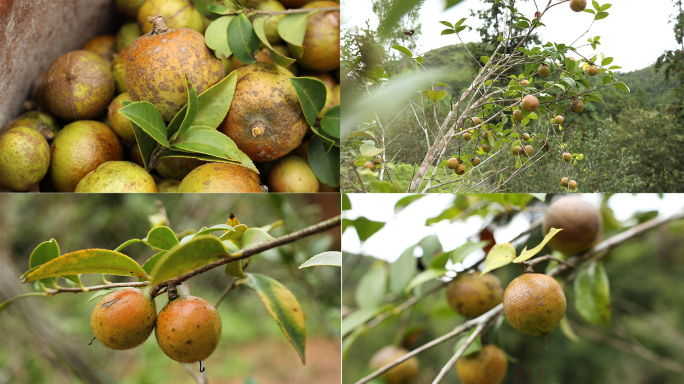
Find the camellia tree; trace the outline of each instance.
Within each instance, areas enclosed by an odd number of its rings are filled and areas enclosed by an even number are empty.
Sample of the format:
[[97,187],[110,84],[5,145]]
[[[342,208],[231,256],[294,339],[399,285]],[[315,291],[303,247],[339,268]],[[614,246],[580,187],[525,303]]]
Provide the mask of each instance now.
[[[213,353],[220,341],[222,325],[217,308],[231,290],[243,286],[254,290],[266,309],[297,353],[304,365],[306,358],[306,315],[294,294],[278,281],[264,274],[247,272],[252,257],[260,257],[264,251],[295,242],[339,226],[341,219],[339,215],[277,238],[272,237],[269,232],[283,224],[282,219],[264,227],[250,227],[231,214],[226,223],[180,233],[171,229],[164,206],[159,201],[160,213],[148,218],[153,228],[142,238],[129,239],[114,249],[84,249],[62,254],[56,238],[40,243],[30,255],[28,270],[21,277],[22,283],[31,283],[36,291],[9,298],[0,305],[0,313],[22,298],[41,297],[51,298],[64,293],[91,293],[85,304],[96,303],[89,321],[94,337],[90,344],[96,341],[113,350],[128,350],[142,345],[153,332],[161,351],[171,359],[184,364],[187,370],[198,383],[207,383],[202,362]],[[224,267],[226,287],[216,302],[210,303],[205,299],[191,295],[185,282],[217,267]],[[332,249],[309,257],[298,269],[322,266],[341,267],[341,253]],[[126,248],[137,243],[144,244],[157,252],[141,265],[126,254]],[[86,286],[81,281],[81,274],[102,274],[102,284]],[[168,296],[168,303],[157,313],[154,298],[164,294]],[[114,283],[107,281],[106,275],[128,276],[132,281]],[[190,365],[199,362],[199,372]]]
[[[663,242],[670,245],[660,247],[658,258],[675,268],[671,259],[684,244],[681,234],[684,216],[681,212],[667,217],[657,217],[657,212],[635,213],[629,224],[618,221],[607,204],[611,196],[605,196],[600,210],[575,195],[561,196],[521,194],[460,194],[441,212],[423,222],[401,227],[405,231],[419,231],[420,227],[445,221],[468,223],[459,235],[466,240],[453,249],[444,247],[437,236],[431,235],[410,246],[392,263],[372,259],[361,254],[344,254],[343,277],[343,384],[380,383],[397,384],[454,382],[454,368],[462,384],[499,384],[505,380],[509,362],[519,363],[506,382],[549,382],[553,376],[583,383],[588,375],[599,382],[608,382],[594,376],[597,371],[609,374],[610,359],[604,358],[592,363],[570,359],[594,359],[595,346],[577,344],[584,338],[642,358],[675,376],[684,374],[684,364],[670,360],[674,353],[661,353],[672,340],[681,338],[681,334],[644,306],[657,306],[655,296],[664,296],[665,284],[653,291],[646,280],[668,281],[665,270],[638,283],[631,277],[619,278],[616,289],[623,297],[612,296],[607,272],[613,267],[622,272],[647,258],[656,264],[642,274],[654,275],[658,262],[653,259],[653,244]],[[656,323],[669,337],[645,348],[628,332],[647,332],[624,313],[640,315],[649,324]],[[365,241],[387,224],[356,215],[356,219],[343,219],[343,229],[355,228],[363,250]],[[397,201],[395,213],[408,208],[418,200],[432,199],[423,195],[411,195]],[[504,229],[512,239],[509,243],[496,243],[493,234]],[[587,364],[580,372],[555,372],[559,365],[575,368]],[[643,246],[635,245],[634,238],[650,237]],[[354,200],[343,200],[343,209],[351,209]],[[536,341],[533,337],[550,335],[549,340]],[[482,222],[482,228],[472,228],[472,222]],[[531,223],[528,227],[518,228],[523,221]],[[554,358],[561,361],[558,365],[548,363]],[[568,339],[559,338],[557,327]],[[619,339],[606,335],[617,332]],[[648,377],[639,372],[638,376],[647,381]],[[659,376],[665,383],[670,376]],[[670,324],[678,321],[670,315]],[[628,377],[637,377],[632,369]]]
[[[354,95],[360,89],[364,96],[356,105],[343,106],[346,115],[341,127],[344,140],[341,172],[345,191],[362,192],[372,190],[383,192],[492,192],[509,190],[510,183],[540,161],[565,161],[564,173],[558,176],[559,190],[576,191],[580,188],[572,165],[584,159],[584,155],[574,150],[575,146],[565,141],[562,135],[564,115],[582,112],[587,102],[602,102],[600,91],[604,88],[613,86],[629,93],[627,85],[616,78],[613,59],[596,50],[601,44],[600,36],[587,37],[583,43],[577,43],[588,35],[593,23],[607,18],[612,5],[592,1],[589,7],[585,0],[548,1],[530,17],[519,12],[512,1],[496,0],[495,4],[504,3],[506,8],[496,46],[491,56],[474,57],[458,35],[467,28],[466,17],[455,22],[439,21],[447,28],[442,31],[442,36],[455,36],[480,69],[465,90],[451,89],[447,83],[450,75],[447,71],[432,72],[423,63],[423,57],[400,45],[391,46],[403,54],[410,64],[411,73],[391,77],[382,66],[367,67],[363,57],[348,57],[342,64],[345,81],[355,84]],[[529,44],[532,37],[544,26],[544,15],[551,11],[566,12],[572,18],[579,12],[592,14],[591,26],[570,44],[547,42],[540,45]],[[403,133],[391,126],[401,114],[408,114],[424,133],[414,142],[426,144],[423,160],[417,159],[405,179],[396,174],[401,149],[388,150],[390,143]],[[580,48],[589,46],[596,52],[589,55],[580,54]],[[513,32],[523,29],[523,35],[513,36]]]

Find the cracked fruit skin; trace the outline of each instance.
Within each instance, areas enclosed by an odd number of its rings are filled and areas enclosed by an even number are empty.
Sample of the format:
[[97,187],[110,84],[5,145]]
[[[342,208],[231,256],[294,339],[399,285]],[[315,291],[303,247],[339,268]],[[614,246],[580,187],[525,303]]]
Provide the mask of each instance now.
[[134,348],[145,342],[152,332],[155,325],[156,311],[154,300],[146,297],[141,290],[130,288],[124,288],[108,294],[99,301],[92,313],[90,322],[91,328],[96,338],[106,347],[117,350],[125,350]]
[[500,384],[504,379],[507,369],[508,362],[505,353],[499,348],[494,345],[489,344],[482,347],[482,349],[476,352],[458,359],[456,363],[456,371],[460,381],[463,384]]
[[191,0],[146,0],[140,7],[137,14],[137,20],[143,34],[147,33],[153,29],[153,25],[149,22],[147,18],[157,15],[161,15],[169,29],[176,28],[188,28],[196,31],[199,33],[204,33],[205,29],[201,14],[197,10],[194,6]]
[[222,327],[220,316],[214,306],[204,299],[192,296],[181,296],[168,302],[164,308],[158,314],[156,323],[155,334],[158,345],[167,356],[176,361],[184,363],[192,363],[204,360],[210,356],[216,348],[220,340]]
[[[419,374],[419,364],[418,359],[414,356],[383,373],[382,376],[387,384],[412,384],[416,382]],[[374,354],[370,361],[370,367],[376,370],[392,362],[410,352],[402,347],[391,345],[383,348]]]
[[58,57],[48,68],[44,89],[44,98],[49,109],[58,117],[67,121],[94,119],[99,117],[105,112],[108,105],[114,97],[115,85],[114,80],[108,64],[105,60],[93,53],[83,50],[78,50],[66,53]]
[[246,193],[253,192],[258,193],[262,192],[259,183],[259,176],[253,171],[241,166],[229,163],[209,163],[200,166],[191,171],[181,182],[178,188],[178,193]]
[[244,153],[254,161],[268,161],[275,160],[289,153],[300,145],[308,129],[307,123],[294,87],[290,81],[292,74],[282,67],[272,63],[259,62],[237,68],[237,83],[231,107],[226,117],[219,127],[220,131],[229,136]]
[[[601,217],[599,211],[589,203],[582,200],[576,196],[564,196],[554,201],[546,210],[542,223],[542,231],[545,237],[551,228],[563,229],[552,238],[548,243],[550,247],[567,255],[579,253],[588,250],[600,237],[602,225]],[[573,186],[571,180],[571,189],[575,189],[577,185]]]
[[111,103],[108,108],[108,113],[109,125],[112,130],[124,143],[135,144],[136,140],[135,134],[131,122],[129,118],[117,112],[122,108],[121,103],[123,101],[132,101],[129,92],[124,92],[116,97]]
[[164,121],[168,123],[187,102],[186,73],[198,95],[214,85],[224,77],[224,72],[222,63],[205,44],[203,34],[188,28],[170,29],[155,35],[143,36],[135,40],[128,50],[125,66],[127,87],[133,101],[147,101],[153,104],[160,112]]
[[495,307],[502,302],[503,294],[503,288],[499,279],[494,275],[490,273],[480,276],[480,272],[470,273],[460,273],[448,284],[446,296],[450,307],[456,312],[470,318],[476,318]]
[[268,187],[271,192],[310,193],[315,193],[319,191],[319,185],[318,180],[306,161],[301,157],[294,155],[288,155],[276,161],[270,172],[268,180]]
[[71,123],[65,126],[56,136],[51,146],[51,161],[49,171],[52,182],[56,189],[61,192],[74,192],[77,185],[82,178],[104,162],[123,160],[123,148],[117,136],[108,126],[96,121],[85,120]]
[[15,191],[25,191],[37,188],[37,184],[44,178],[48,170],[50,162],[50,147],[41,133],[29,127],[16,127],[9,130],[0,137],[0,185]]
[[[340,63],[340,11],[328,11],[326,12],[320,12],[310,17],[307,24],[305,35],[302,45],[304,49],[302,56],[297,59],[297,63],[301,66],[307,69],[319,71],[329,71],[339,67]],[[339,7],[339,4],[333,1],[315,1],[305,5],[301,8],[310,8]]]
[[512,281],[505,290],[503,300],[504,311],[511,325],[520,332],[532,336],[546,335],[558,326],[565,313],[567,304],[565,296],[561,286],[555,279],[545,274],[525,273]]
[[76,187],[75,192],[78,193],[151,193],[158,192],[153,177],[141,167],[134,163],[126,161],[110,161],[99,166],[82,178]]
[[570,3],[570,8],[575,12],[579,12],[583,11],[586,7],[587,5],[587,1],[585,0],[571,0]]

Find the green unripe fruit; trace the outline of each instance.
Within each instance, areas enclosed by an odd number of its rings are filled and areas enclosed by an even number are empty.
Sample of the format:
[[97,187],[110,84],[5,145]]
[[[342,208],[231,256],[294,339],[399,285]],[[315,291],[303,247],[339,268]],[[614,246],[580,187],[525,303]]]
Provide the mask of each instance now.
[[587,1],[585,0],[571,0],[570,3],[570,8],[575,12],[579,12],[583,11],[586,7],[587,5]]
[[558,326],[565,313],[567,302],[562,287],[555,279],[545,274],[525,273],[512,281],[505,290],[503,300],[504,311],[511,325],[519,332],[533,336],[546,335]]
[[191,171],[205,163],[206,162],[195,158],[173,157],[175,158],[163,158],[159,163],[155,169],[163,179],[172,179],[181,180],[187,176]]
[[450,169],[456,169],[456,168],[459,164],[459,160],[455,158],[449,158],[447,162],[447,167]]
[[575,189],[579,186],[578,185],[576,181],[575,180],[571,180],[569,183],[570,189],[574,190]]
[[0,136],[1,136],[10,129],[17,127],[28,127],[40,132],[47,141],[51,141],[59,131],[61,128],[54,118],[50,115],[46,113],[38,111],[28,111],[19,117],[5,124],[0,130]]
[[563,153],[562,156],[564,161],[568,162],[572,161],[572,156],[571,154],[566,152],[567,153]]
[[514,146],[512,149],[512,153],[516,156],[520,155],[523,151],[522,147],[520,146]]
[[102,115],[113,98],[115,89],[114,80],[107,62],[92,52],[80,50],[66,53],[58,57],[50,66],[46,75],[44,98],[50,110],[58,117],[67,121],[94,119]]
[[576,113],[580,113],[583,111],[584,107],[584,103],[579,99],[573,99],[570,104],[571,110]]
[[130,288],[125,288],[109,293],[99,301],[92,313],[90,322],[91,328],[96,338],[106,347],[117,350],[125,350],[134,348],[145,342],[155,326],[156,312],[156,307],[153,299],[145,297],[141,290]]
[[513,112],[513,117],[518,121],[522,121],[524,117],[521,110],[518,109]]
[[158,193],[177,193],[178,191],[178,186],[180,185],[181,181],[172,179],[166,179],[160,181],[156,183]]
[[9,130],[0,137],[0,185],[15,191],[38,190],[38,184],[44,177],[48,170],[50,162],[50,147],[41,133],[29,127],[16,127]]
[[500,280],[494,275],[490,273],[481,276],[480,272],[473,273],[460,273],[448,284],[446,296],[450,307],[456,312],[469,318],[476,318],[495,307],[502,302],[503,294],[503,289]]
[[122,101],[132,101],[129,92],[124,92],[115,98],[109,106],[108,111],[109,126],[117,135],[122,141],[131,144],[136,143],[136,139],[131,122],[129,118],[119,113]]
[[[382,164],[382,160],[383,160],[381,155],[377,155],[373,157],[373,163],[377,165],[378,165]],[[308,140],[307,142],[307,147],[308,145]]]
[[504,352],[499,348],[494,345],[489,344],[482,347],[482,349],[476,352],[458,359],[456,363],[456,371],[460,381],[463,384],[500,384],[503,380],[506,374],[508,361]]
[[295,155],[288,155],[276,161],[271,170],[269,175],[268,182],[269,191],[274,192],[311,193],[319,192],[318,180],[306,161],[300,157]]
[[564,117],[560,115],[556,115],[554,119],[555,124],[559,124],[559,125],[564,123]]
[[568,187],[568,177],[563,177],[561,180],[561,186],[566,187]]
[[534,150],[532,146],[528,145],[527,144],[524,148],[524,154],[528,157],[532,156],[534,152]]
[[78,193],[152,193],[157,192],[156,185],[152,176],[141,167],[135,163],[124,161],[110,161],[102,164],[82,178],[76,187],[75,192]]
[[223,78],[224,70],[221,62],[206,45],[202,34],[187,28],[182,28],[167,30],[162,18],[155,18],[157,25],[151,35],[145,35],[137,39],[128,49],[125,66],[128,91],[133,101],[147,101],[153,104],[160,112],[165,122],[170,122],[176,114],[187,102],[187,89],[185,75],[187,75],[197,93],[200,94]]
[[205,28],[202,16],[194,6],[191,0],[148,0],[140,6],[137,15],[137,20],[143,34],[146,34],[154,28],[148,17],[153,17],[161,14],[168,29],[184,28],[188,28],[196,31],[200,33],[204,33]]
[[523,133],[522,138],[524,141],[528,141],[530,139],[530,135],[527,133]]
[[128,48],[126,48],[119,52],[116,56],[112,62],[112,65],[111,69],[115,84],[116,92],[118,94],[129,91],[126,82],[126,73],[125,66],[127,58]]
[[470,141],[472,138],[472,134],[469,132],[467,132],[463,134],[463,140],[468,141]]
[[117,136],[108,126],[96,121],[83,120],[71,123],[64,127],[56,136],[51,146],[51,161],[49,171],[52,182],[56,189],[61,192],[73,192],[81,179],[100,165],[106,162],[122,160],[123,156],[123,149]]
[[482,122],[482,120],[478,117],[473,117],[471,120],[471,126],[475,127],[476,126],[480,125]]
[[259,176],[254,171],[238,165],[227,163],[210,163],[199,166],[192,171],[181,181],[178,190],[179,193],[204,192],[209,193],[237,193],[262,192],[259,182]]
[[[414,356],[393,367],[381,375],[387,384],[412,384],[416,382],[419,374],[419,364],[418,359]],[[374,354],[369,364],[372,369],[376,370],[406,355],[409,351],[400,347],[391,345],[383,348]]]
[[492,149],[492,147],[487,145],[482,145],[481,148],[484,151],[482,152],[489,153]]
[[542,64],[538,69],[538,75],[542,77],[548,77],[550,74],[550,68],[548,65]]
[[594,76],[598,74],[599,70],[597,66],[593,65],[592,65],[588,67],[586,73],[590,76]]
[[477,157],[473,157],[471,160],[472,165],[474,166],[478,166],[481,162],[481,160]]
[[537,110],[539,106],[539,102],[538,100],[535,96],[531,95],[528,95],[523,98],[522,103],[522,108],[529,112],[533,112]]
[[142,35],[142,32],[138,24],[134,22],[130,22],[124,24],[119,30],[115,36],[114,49],[115,52],[120,52],[131,45],[136,39]]
[[[286,15],[284,14],[268,16],[264,23],[264,32],[268,42],[272,45],[277,44],[283,41],[278,32],[277,28],[279,23]],[[256,4],[256,9],[260,11],[269,12],[284,11],[286,8],[278,0],[264,0]]]
[[[574,196],[565,196],[554,201],[548,208],[545,213],[542,224],[542,230],[544,235],[548,234],[551,228],[563,229],[554,236],[548,243],[550,247],[565,254],[570,255],[586,251],[592,247],[594,243],[600,239],[602,223],[600,212],[590,204]],[[571,180],[569,184],[572,190],[577,187],[577,183]]]
[[173,360],[184,363],[193,363],[204,360],[210,356],[216,348],[220,340],[222,327],[220,316],[212,304],[205,300],[194,296],[181,296],[173,300],[169,301],[157,316],[155,331],[157,342],[162,351]]

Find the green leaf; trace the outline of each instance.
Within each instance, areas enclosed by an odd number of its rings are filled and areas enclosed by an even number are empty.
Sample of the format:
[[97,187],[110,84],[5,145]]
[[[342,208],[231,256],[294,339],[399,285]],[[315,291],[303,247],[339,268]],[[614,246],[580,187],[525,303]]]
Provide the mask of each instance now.
[[[431,264],[431,261],[434,257],[442,252],[442,245],[439,239],[436,235],[428,235],[419,242],[418,244],[422,249],[423,252],[421,258],[422,263],[426,266]],[[397,211],[399,205],[405,203],[417,200],[417,199],[410,200],[409,197],[421,196],[423,195],[412,195],[402,198],[395,206],[395,214]]]
[[138,102],[133,102],[119,109],[119,113],[129,118],[134,123],[138,125],[141,129],[158,143],[167,148],[171,146],[170,145],[167,139],[167,128],[159,112],[154,105],[146,101],[140,101]]
[[484,240],[486,241],[472,242],[468,241],[462,245],[458,248],[450,252],[450,257],[453,263],[455,264],[463,262],[467,256],[478,250],[482,249],[486,246],[492,242],[488,240]]
[[207,46],[213,50],[218,58],[227,59],[233,54],[228,43],[227,32],[229,24],[236,16],[223,16],[213,21],[207,28],[205,32],[205,42]]
[[390,291],[398,295],[402,295],[404,291],[417,272],[417,260],[414,256],[414,250],[415,246],[411,246],[405,250],[395,262],[391,264],[390,269],[389,281]]
[[186,83],[186,87],[188,94],[188,102],[185,109],[183,108],[185,111],[183,120],[179,129],[177,133],[178,136],[182,136],[184,134],[190,129],[191,125],[200,125],[198,124],[193,124],[197,114],[198,104],[198,98],[196,92],[191,83],[189,79],[187,74],[185,74]]
[[229,225],[225,224],[220,224],[207,228],[203,228],[195,234],[193,235],[195,236],[199,236],[209,234],[215,232],[224,232],[222,236],[231,234],[231,233],[235,232],[235,228]]
[[385,226],[385,223],[382,222],[372,221],[362,216],[354,220],[346,219],[342,219],[343,229],[343,233],[347,227],[351,226],[355,228],[360,241],[365,241],[374,234]]
[[607,12],[600,12],[596,14],[594,19],[596,20],[600,20],[605,18],[608,17],[609,13]]
[[322,128],[325,132],[331,136],[340,139],[340,106],[338,105],[329,109],[324,115],[320,123]]
[[[151,257],[144,263],[142,267],[145,272],[149,275],[152,271],[159,260],[162,257],[167,253],[166,251],[162,251],[157,253]],[[146,281],[145,279],[139,278],[138,281]]]
[[[30,256],[29,261],[29,267],[32,268],[37,267],[50,261],[60,256],[60,250],[57,242],[54,238],[49,241],[39,244],[33,251]],[[43,284],[50,285],[55,284],[57,280],[57,276],[52,278],[44,279],[40,280]]]
[[246,64],[251,64],[257,61],[254,55],[259,50],[259,39],[255,33],[252,25],[249,20],[244,14],[240,14],[229,23],[228,28],[228,44],[235,57],[240,61]]
[[318,10],[313,10],[312,12],[306,13],[291,14],[284,17],[278,24],[278,34],[288,43],[292,53],[293,53],[296,58],[301,58],[303,51],[302,43],[303,44],[307,24],[310,16],[318,12]]
[[36,296],[49,297],[47,293],[39,292],[30,292],[32,293],[27,293],[18,295],[11,298],[1,303],[0,304],[0,313],[9,307],[15,300],[23,298]]
[[100,273],[114,275],[142,277],[146,279],[147,275],[141,266],[136,263],[133,259],[121,253],[109,250],[99,249],[87,249],[65,254],[50,261],[40,266],[26,275],[22,282],[28,282],[51,277],[59,276],[76,275],[86,273]]
[[612,63],[613,61],[613,57],[607,57],[602,60],[601,66],[606,66]]
[[327,153],[321,139],[317,136],[313,136],[309,141],[307,152],[309,164],[317,179],[329,186],[336,186],[340,184],[340,148],[333,146]]
[[579,336],[575,333],[565,315],[561,320],[559,326],[559,327],[561,331],[567,338],[576,343],[578,343],[580,340]]
[[355,293],[355,300],[358,307],[363,308],[375,308],[381,305],[385,295],[387,283],[387,275],[384,262],[380,261],[376,261],[366,273],[361,278],[357,286]]
[[376,308],[361,308],[356,310],[347,316],[342,319],[342,330],[341,335],[343,338],[353,331],[357,328],[386,310],[391,306],[389,305]]
[[269,241],[274,239],[273,237],[261,228],[248,228],[242,236],[240,249],[243,249],[251,247],[263,242]]
[[307,121],[310,125],[314,125],[318,115],[325,105],[327,92],[325,84],[318,79],[305,77],[293,77],[289,79],[295,89],[303,111]]
[[410,58],[414,57],[413,56],[411,52],[406,48],[400,45],[393,45],[392,48],[402,53]]
[[485,267],[482,273],[482,275],[496,269],[511,263],[515,259],[516,253],[515,248],[511,243],[495,244],[487,255],[485,261]]
[[137,239],[131,239],[127,241],[118,246],[116,249],[113,250],[116,252],[121,252],[122,250],[130,245],[141,242],[143,240]]
[[421,272],[412,279],[406,287],[405,292],[407,294],[416,287],[430,281],[445,275],[449,271],[444,268],[430,268]]
[[267,38],[265,33],[264,26],[265,21],[269,17],[257,17],[253,23],[253,27],[256,34],[261,42],[269,49],[271,56],[277,64],[281,66],[286,67],[290,65],[296,61],[296,60],[285,56],[281,54],[272,47]]
[[615,84],[616,87],[621,90],[627,93],[630,93],[630,90],[624,82],[619,82]]
[[106,295],[119,289],[115,288],[113,289],[106,289],[97,291],[88,299],[84,305],[84,308],[92,301],[98,298]]
[[[482,348],[481,336],[477,336],[469,346],[467,347],[462,355],[464,357],[472,354],[481,350]],[[458,351],[466,342],[467,340],[472,334],[476,330],[473,327],[467,334],[463,334],[457,341],[454,347],[454,352]]]
[[157,143],[155,139],[144,131],[139,125],[134,122],[131,122],[132,127],[135,135],[137,144],[139,148],[145,169],[151,171],[149,168],[150,166],[150,159],[152,154],[157,147]]
[[436,102],[442,98],[443,98],[446,93],[446,91],[442,91],[424,90],[423,93],[427,98],[434,102]]
[[480,58],[483,63],[486,64],[487,64],[490,58],[486,56],[481,56]]
[[161,227],[156,227],[150,230],[147,235],[146,238],[142,239],[142,242],[150,246],[159,250],[169,250],[173,247],[179,244],[179,242],[174,233],[170,228],[163,226],[159,226]]
[[589,267],[581,271],[574,282],[575,300],[575,306],[579,314],[586,320],[595,325],[604,326],[610,326],[611,320],[610,292],[609,287],[608,277],[602,264],[592,262]]
[[549,232],[542,241],[539,245],[532,249],[528,250],[524,250],[512,263],[520,263],[529,259],[541,251],[544,246],[559,232],[563,230],[561,229],[551,228]]
[[[238,278],[245,278],[246,276],[243,269],[243,260],[236,260],[226,264],[224,271],[227,276]],[[230,243],[229,241],[225,243]]]
[[298,353],[303,363],[306,361],[305,355],[306,339],[306,316],[296,298],[287,288],[277,281],[269,277],[259,274],[253,274],[249,273],[245,281],[246,285],[256,291],[264,305],[279,327]]
[[209,155],[211,156],[239,161],[240,158],[236,144],[226,135],[216,130],[203,127],[193,126],[184,134],[176,139],[172,144],[172,148],[184,151]]
[[206,236],[194,237],[192,240],[184,244],[180,244],[172,248],[165,254],[160,257],[151,273],[152,279],[152,284],[155,285],[194,270],[212,262],[228,257],[228,252],[222,242],[218,238],[208,235]]
[[350,200],[347,194],[343,192],[342,197],[342,210],[351,210],[352,207],[351,204]]
[[[215,129],[219,126],[226,116],[231,105],[237,81],[237,71],[233,72],[211,87],[198,96],[197,105],[197,112],[192,125],[210,127]],[[178,131],[185,115],[186,104],[178,113],[170,123],[168,127],[169,134],[174,140],[178,135]]]
[[324,252],[314,256],[302,264],[300,265],[298,269],[306,268],[316,266],[330,266],[341,267],[342,259],[342,253],[337,251],[331,251],[329,252]]

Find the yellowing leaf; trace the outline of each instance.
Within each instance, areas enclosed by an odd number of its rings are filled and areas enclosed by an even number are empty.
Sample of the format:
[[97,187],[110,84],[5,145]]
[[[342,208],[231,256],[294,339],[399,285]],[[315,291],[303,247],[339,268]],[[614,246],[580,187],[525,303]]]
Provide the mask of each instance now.
[[225,247],[219,239],[210,235],[194,237],[192,240],[184,244],[180,244],[172,248],[157,261],[151,273],[152,279],[152,283],[155,285],[194,270],[207,264],[227,257],[228,253]]
[[142,267],[131,258],[121,253],[109,250],[99,249],[87,249],[65,254],[41,265],[28,273],[22,282],[28,282],[50,277],[61,276],[76,275],[86,273],[100,273],[112,275],[131,276],[146,278],[148,277]]
[[520,256],[513,260],[514,263],[520,263],[529,259],[541,251],[544,246],[559,232],[563,230],[561,229],[551,228],[549,232],[538,246],[532,249],[523,251]]
[[512,262],[516,255],[515,249],[511,243],[495,244],[486,256],[485,263],[485,267],[482,273],[482,275],[496,269],[506,265]]

